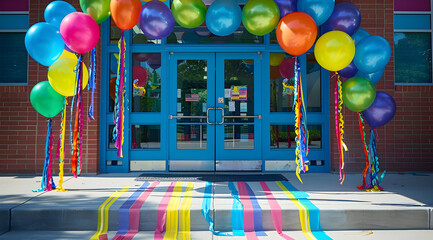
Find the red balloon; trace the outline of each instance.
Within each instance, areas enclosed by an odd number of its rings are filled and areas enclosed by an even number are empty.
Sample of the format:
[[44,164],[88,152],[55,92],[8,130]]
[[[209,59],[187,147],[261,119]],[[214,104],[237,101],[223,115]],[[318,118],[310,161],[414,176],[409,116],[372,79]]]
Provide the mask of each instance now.
[[110,6],[111,16],[118,27],[123,30],[128,30],[133,28],[137,24],[139,20],[139,16],[142,6],[140,0],[111,0]]
[[290,57],[291,58],[285,58],[279,66],[279,71],[282,77],[289,79],[294,77],[294,59]]
[[136,86],[139,87],[143,87],[147,82],[147,73],[146,69],[140,66],[136,65],[134,66],[133,67],[133,74],[132,72],[133,78],[133,82],[135,82],[135,80],[139,80],[136,82]]
[[281,76],[279,70],[279,66],[270,66],[270,80],[275,80],[279,78],[281,78]]
[[317,26],[315,22],[312,17],[305,13],[301,12],[293,12],[284,16],[280,21],[277,27],[276,32],[278,42],[281,47],[288,53],[295,56],[301,55],[309,50],[313,45],[316,39],[317,35]]

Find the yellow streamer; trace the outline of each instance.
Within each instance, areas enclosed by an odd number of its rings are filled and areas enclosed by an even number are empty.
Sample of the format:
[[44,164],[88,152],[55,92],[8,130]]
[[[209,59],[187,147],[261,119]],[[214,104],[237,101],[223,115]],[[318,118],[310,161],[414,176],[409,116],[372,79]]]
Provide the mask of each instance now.
[[166,240],[175,240],[177,239],[178,227],[178,212],[181,200],[182,186],[182,182],[176,182],[171,199],[167,207],[166,229],[166,232],[163,239]]
[[114,193],[107,199],[102,203],[98,209],[98,225],[96,233],[89,239],[91,240],[99,240],[99,235],[103,235],[107,233],[108,229],[108,221],[109,209],[114,202],[125,192],[129,190],[129,186],[123,188],[119,191],[117,191]]
[[[341,141],[337,144],[340,144],[340,154],[342,159],[342,163],[341,168],[344,169],[344,155],[343,150],[346,151],[348,151],[348,149],[343,140],[344,140],[344,120],[342,110],[343,101],[342,100],[342,85],[341,80],[339,75],[337,74],[338,94],[338,113],[339,121],[340,137]],[[345,178],[344,174],[343,173],[343,177],[340,183],[342,184],[344,182]]]
[[317,240],[317,238],[312,234],[310,226],[309,212],[307,208],[302,204],[300,202],[281,182],[282,181],[276,181],[277,184],[295,205],[298,208],[299,212],[300,220],[302,231],[308,240]]
[[67,100],[65,97],[65,102],[63,110],[62,120],[61,124],[62,128],[61,137],[61,142],[59,152],[59,184],[55,191],[56,192],[63,192],[68,191],[63,188],[64,164],[64,144],[65,136],[66,130],[65,132],[66,122],[66,117],[67,111],[66,113],[68,102],[67,104]]
[[179,210],[180,217],[179,218],[180,222],[179,223],[179,240],[189,240],[191,239],[190,232],[190,212],[192,200],[193,188],[193,183],[189,182],[185,191],[185,192],[181,206]]

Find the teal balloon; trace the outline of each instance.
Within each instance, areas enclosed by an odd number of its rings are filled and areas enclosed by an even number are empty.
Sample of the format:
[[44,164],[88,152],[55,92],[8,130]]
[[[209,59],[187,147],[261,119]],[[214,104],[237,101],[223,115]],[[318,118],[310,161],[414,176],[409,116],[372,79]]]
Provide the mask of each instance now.
[[356,76],[351,78],[344,82],[342,88],[342,92],[343,104],[350,110],[355,112],[359,112],[363,111],[369,107],[373,103],[376,96],[376,90],[374,84],[369,80],[365,78]]
[[280,14],[279,9],[276,3],[272,0],[249,0],[245,5],[242,11],[242,22],[245,27],[247,31],[255,35],[261,36],[270,33],[277,25],[280,19]]
[[373,73],[378,71],[384,68],[389,61],[391,56],[391,49],[390,45],[387,40],[380,36],[375,35],[371,35],[363,39],[356,45],[356,49],[355,56],[353,60],[356,66],[361,72],[366,73]]
[[206,7],[202,0],[175,0],[172,2],[171,9],[172,13],[175,20],[180,26],[187,28],[194,28],[200,26],[205,20],[207,8]]
[[210,32],[218,36],[226,36],[231,34],[237,30],[241,22],[242,14],[241,8],[236,1],[232,0],[219,0],[212,3],[209,8],[206,15],[206,25]]
[[32,58],[39,63],[45,66],[49,66],[53,64],[61,55],[64,49],[65,45],[60,33],[59,29],[53,25],[45,22],[37,23],[30,27],[25,36],[25,44],[27,51]]
[[376,84],[382,77],[384,73],[385,69],[382,69],[378,71],[373,73],[366,74],[359,71],[357,72],[355,76],[358,76],[363,77],[368,79],[374,84]]
[[30,100],[32,105],[37,112],[42,115],[48,118],[52,118],[62,111],[64,104],[65,97],[56,92],[51,86],[48,81],[42,81],[35,85],[31,91],[30,96]]
[[71,13],[76,12],[76,9],[70,4],[64,1],[54,1],[47,5],[47,6],[44,12],[44,18],[46,22],[52,24],[58,29],[60,29],[60,25],[64,17]]
[[297,11],[303,12],[309,15],[313,18],[317,25],[318,26],[322,25],[331,15],[334,9],[335,4],[335,0],[298,0],[297,3]]
[[357,32],[355,32],[355,34],[351,36],[355,43],[356,46],[362,39],[363,39],[371,35],[368,32],[362,28],[359,28]]
[[83,12],[89,15],[99,24],[106,20],[110,15],[110,4],[111,0],[80,0],[80,6]]

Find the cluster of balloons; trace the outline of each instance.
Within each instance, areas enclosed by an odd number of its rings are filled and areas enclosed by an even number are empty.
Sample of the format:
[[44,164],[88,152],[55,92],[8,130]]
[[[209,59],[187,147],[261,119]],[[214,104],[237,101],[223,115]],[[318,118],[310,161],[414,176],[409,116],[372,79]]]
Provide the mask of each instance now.
[[[46,8],[44,12],[44,17],[46,22],[37,23],[30,27],[25,36],[25,45],[29,54],[34,60],[43,65],[49,67],[48,74],[48,81],[40,82],[32,89],[30,98],[32,105],[38,113],[49,118],[56,116],[62,110],[65,97],[74,96],[77,60],[76,54],[84,54],[88,52],[96,46],[99,40],[100,32],[98,24],[108,18],[110,14],[109,4],[111,0],[80,0],[80,5],[84,13],[76,11],[74,7],[68,3],[63,1],[52,1]],[[84,64],[83,69],[83,90],[87,84],[88,75],[86,66]]]

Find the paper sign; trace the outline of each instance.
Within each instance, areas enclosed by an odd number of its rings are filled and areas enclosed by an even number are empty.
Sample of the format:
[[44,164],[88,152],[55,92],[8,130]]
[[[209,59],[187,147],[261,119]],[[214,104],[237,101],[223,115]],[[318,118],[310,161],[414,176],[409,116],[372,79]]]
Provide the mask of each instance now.
[[224,89],[224,97],[226,98],[230,98],[230,89]]
[[247,100],[247,86],[243,85],[245,86],[231,86],[230,95],[232,101],[238,101]]
[[182,111],[181,107],[181,103],[177,103],[177,112],[181,112]]
[[241,102],[240,105],[240,112],[247,112],[247,103],[245,102]]
[[181,98],[181,89],[177,89],[177,98]]
[[234,112],[235,110],[235,102],[233,101],[229,101],[229,110],[230,112]]

